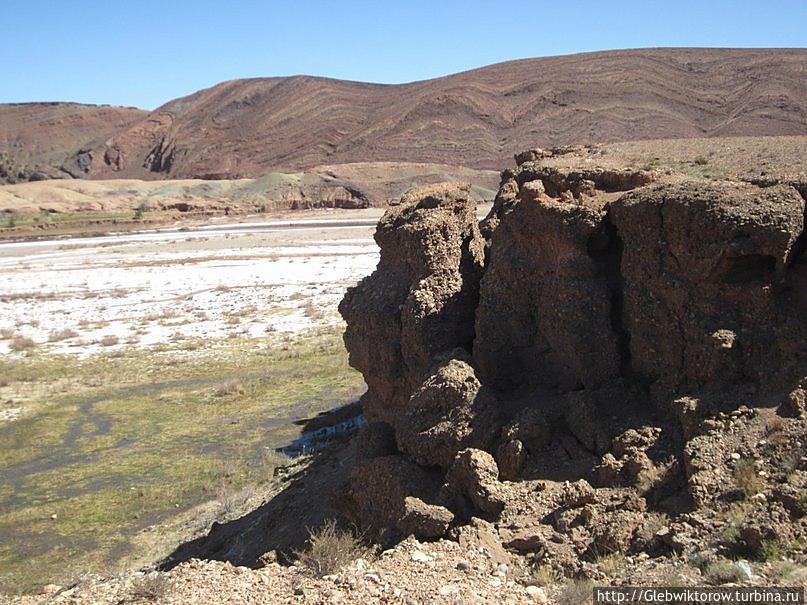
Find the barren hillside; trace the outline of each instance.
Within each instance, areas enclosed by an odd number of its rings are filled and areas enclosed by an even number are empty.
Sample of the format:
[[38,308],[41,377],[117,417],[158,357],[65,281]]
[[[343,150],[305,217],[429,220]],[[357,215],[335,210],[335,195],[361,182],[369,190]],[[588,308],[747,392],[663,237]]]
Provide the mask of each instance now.
[[[295,171],[319,165],[374,161],[428,162],[499,170],[507,165],[515,152],[532,146],[674,138],[807,134],[807,50],[650,49],[594,53],[513,61],[432,80],[399,85],[380,85],[305,76],[232,80],[170,102],[147,115],[131,109],[93,108],[101,122],[94,130],[90,118],[60,119],[57,114],[74,105],[0,107],[0,141],[28,166],[57,173],[60,166],[69,165],[74,175],[95,178],[186,178],[227,179],[259,176],[271,170]],[[58,117],[30,112],[37,108],[50,108]],[[19,120],[20,107],[27,108],[26,120]],[[91,153],[78,153],[95,141]]]
[[0,104],[0,183],[83,176],[90,163],[89,150],[102,144],[110,137],[146,116],[147,112],[133,108],[87,105],[72,103],[17,103],[13,104]]
[[607,52],[507,62],[443,78],[402,85],[376,85],[303,76],[229,81],[166,104],[115,138],[110,146],[96,153],[90,175],[98,178],[111,176],[232,178],[258,175],[269,169],[300,169],[324,163],[367,161],[419,161],[498,169],[507,165],[514,153],[526,147],[540,145],[714,136],[807,134],[807,50],[755,50],[653,49]]

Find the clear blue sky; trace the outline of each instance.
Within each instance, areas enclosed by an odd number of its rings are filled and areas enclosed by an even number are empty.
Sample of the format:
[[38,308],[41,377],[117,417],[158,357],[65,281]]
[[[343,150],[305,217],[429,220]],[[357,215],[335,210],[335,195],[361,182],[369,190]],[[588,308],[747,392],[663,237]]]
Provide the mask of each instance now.
[[60,100],[138,106],[150,110],[169,100],[225,80],[244,77],[308,74],[355,80],[395,83],[429,78],[511,59],[608,49],[659,46],[762,47],[807,47],[807,0],[635,0],[432,1],[364,2],[201,0],[2,0],[0,102]]

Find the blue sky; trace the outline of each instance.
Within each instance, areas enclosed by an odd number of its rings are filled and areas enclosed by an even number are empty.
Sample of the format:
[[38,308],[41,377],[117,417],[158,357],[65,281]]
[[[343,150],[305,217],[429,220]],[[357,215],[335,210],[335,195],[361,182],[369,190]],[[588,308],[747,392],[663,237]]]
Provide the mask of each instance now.
[[308,74],[356,80],[393,83],[425,79],[511,59],[609,49],[660,46],[759,47],[807,47],[807,0],[771,0],[764,2],[744,0],[547,1],[454,1],[362,2],[198,0],[60,0],[0,0],[2,31],[0,46],[3,68],[0,77],[0,102],[63,100],[154,108],[169,100],[231,78]]

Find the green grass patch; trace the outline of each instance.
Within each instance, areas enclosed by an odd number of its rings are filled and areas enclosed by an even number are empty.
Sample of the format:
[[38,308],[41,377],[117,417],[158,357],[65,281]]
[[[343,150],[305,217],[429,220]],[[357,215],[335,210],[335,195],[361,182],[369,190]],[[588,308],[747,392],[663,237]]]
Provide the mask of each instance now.
[[0,360],[0,373],[6,382],[2,395],[19,399],[31,411],[17,420],[0,426],[0,592],[27,592],[51,582],[63,583],[81,572],[111,573],[131,547],[133,538],[142,528],[154,526],[207,501],[222,500],[244,488],[266,486],[279,459],[274,450],[298,436],[301,428],[291,422],[353,400],[364,389],[360,375],[349,368],[340,335],[332,331],[310,334],[291,341],[278,337],[205,341],[191,352],[182,347],[164,347],[157,350],[127,350],[124,355],[104,353],[84,359],[35,352],[25,357]]

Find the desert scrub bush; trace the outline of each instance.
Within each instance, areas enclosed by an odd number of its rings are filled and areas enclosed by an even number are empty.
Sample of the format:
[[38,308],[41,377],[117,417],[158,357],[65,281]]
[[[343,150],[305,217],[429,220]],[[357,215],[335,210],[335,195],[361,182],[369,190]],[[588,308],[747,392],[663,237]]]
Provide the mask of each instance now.
[[66,329],[54,330],[49,333],[48,340],[50,342],[57,342],[77,337],[78,333],[71,329],[65,328]]
[[754,549],[753,554],[756,559],[763,562],[777,561],[783,559],[786,551],[786,546],[782,544],[779,540],[763,540],[759,545],[759,547]]
[[153,573],[144,576],[133,581],[132,585],[129,591],[128,598],[128,602],[155,602],[163,599],[169,591],[170,587],[170,581],[164,575],[157,573]]
[[610,578],[614,576],[624,569],[626,565],[626,559],[624,554],[618,552],[609,554],[596,560],[597,565],[599,570],[603,572],[606,576]]
[[775,416],[766,423],[765,431],[766,437],[780,432],[784,430],[786,424],[783,418],[779,416]]
[[689,583],[686,576],[680,570],[670,569],[662,574],[658,582],[658,586],[673,587],[686,587]]
[[536,584],[543,587],[551,586],[559,582],[563,577],[561,573],[549,565],[544,564],[533,567],[525,578],[527,584]]
[[798,566],[794,562],[786,560],[773,562],[768,569],[768,578],[775,582],[780,582],[787,581],[793,572],[797,570]]
[[133,215],[134,220],[140,220],[144,218],[145,214],[153,209],[148,202],[143,201],[136,207],[134,213],[134,217]]
[[738,525],[732,522],[728,522],[721,530],[718,536],[719,543],[724,547],[732,551],[737,551],[741,548],[743,543],[740,530]]
[[15,334],[14,328],[6,327],[0,329],[0,339],[5,340],[11,339]]
[[309,530],[309,540],[305,550],[294,552],[299,562],[308,572],[317,577],[333,574],[351,563],[357,559],[366,557],[370,551],[363,542],[361,537],[348,530],[340,529],[334,520],[329,520],[319,528],[315,530]]
[[640,527],[636,531],[636,536],[643,544],[650,544],[656,533],[666,527],[666,519],[663,515],[656,513],[650,513]]
[[709,583],[718,585],[730,583],[737,583],[747,578],[746,574],[739,568],[735,562],[725,559],[718,559],[707,564],[703,572],[705,578]]
[[119,337],[112,335],[106,335],[100,340],[100,344],[105,347],[117,345],[119,342]]
[[746,497],[750,497],[762,491],[765,486],[763,479],[759,477],[753,460],[743,460],[736,465],[733,471],[733,479],[736,486]]
[[12,351],[19,352],[31,349],[37,345],[31,338],[23,336],[17,336],[12,338],[10,344],[9,342],[9,347]]
[[709,162],[708,158],[704,156],[697,156],[694,160],[694,164],[701,166],[707,165]]
[[593,597],[593,590],[594,584],[589,580],[574,579],[567,583],[561,590],[557,597],[556,601],[557,605],[579,605],[591,602]]

